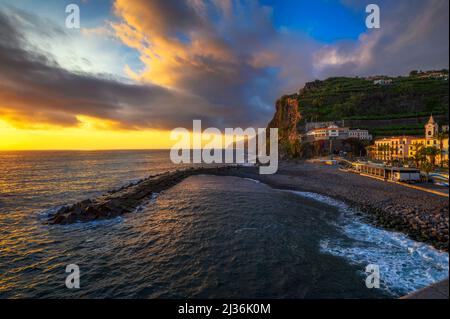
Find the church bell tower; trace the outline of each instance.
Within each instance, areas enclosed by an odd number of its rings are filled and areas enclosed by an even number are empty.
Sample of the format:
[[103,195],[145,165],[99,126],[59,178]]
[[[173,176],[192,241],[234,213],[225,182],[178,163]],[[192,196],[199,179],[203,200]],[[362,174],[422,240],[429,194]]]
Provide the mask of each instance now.
[[425,126],[425,135],[426,139],[433,139],[437,138],[439,127],[437,123],[435,121],[432,115],[431,115],[429,120],[428,122]]

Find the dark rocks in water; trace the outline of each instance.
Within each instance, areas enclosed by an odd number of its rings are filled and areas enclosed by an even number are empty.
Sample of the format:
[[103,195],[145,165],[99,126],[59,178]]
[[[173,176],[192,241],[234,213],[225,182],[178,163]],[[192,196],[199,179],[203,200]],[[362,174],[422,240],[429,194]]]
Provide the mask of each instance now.
[[376,204],[370,207],[365,206],[365,211],[375,219],[375,223],[381,226],[406,233],[416,240],[429,243],[439,249],[448,251],[449,239],[449,232],[448,207],[435,210],[431,209],[429,211],[425,209],[420,210],[416,207],[404,206],[398,206],[392,205],[375,209]]
[[132,212],[139,207],[145,199],[150,197],[154,193],[158,193],[171,187],[177,184],[189,176],[202,174],[219,175],[237,175],[241,168],[225,166],[224,167],[204,168],[192,168],[185,170],[178,170],[174,172],[165,173],[151,176],[138,182],[127,185],[116,190],[110,191],[93,200],[89,199],[76,203],[72,205],[63,207],[48,219],[48,224],[69,224],[77,222],[86,222],[111,218]]

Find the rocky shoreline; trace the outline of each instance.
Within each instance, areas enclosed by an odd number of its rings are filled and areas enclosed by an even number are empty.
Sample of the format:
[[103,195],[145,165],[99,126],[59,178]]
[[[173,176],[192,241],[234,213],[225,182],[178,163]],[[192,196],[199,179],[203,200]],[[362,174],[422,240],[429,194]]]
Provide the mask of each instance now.
[[395,184],[374,179],[347,172],[343,172],[334,167],[320,164],[284,162],[276,175],[258,176],[251,177],[270,185],[275,188],[287,189],[318,193],[340,200],[361,211],[368,222],[384,228],[405,233],[412,239],[430,244],[436,248],[448,252],[449,244],[449,202],[448,198]]
[[419,241],[428,243],[441,250],[448,251],[449,235],[449,203],[447,198],[394,184],[340,171],[334,167],[325,166],[320,164],[283,162],[277,174],[271,175],[259,175],[257,168],[231,166],[203,168],[193,168],[151,176],[138,182],[107,193],[95,199],[90,199],[68,206],[63,207],[48,219],[48,224],[67,224],[112,218],[134,211],[155,193],[168,189],[190,176],[203,174],[252,178],[276,188],[312,192],[328,196],[345,202],[362,211],[369,221],[379,226],[402,232]]

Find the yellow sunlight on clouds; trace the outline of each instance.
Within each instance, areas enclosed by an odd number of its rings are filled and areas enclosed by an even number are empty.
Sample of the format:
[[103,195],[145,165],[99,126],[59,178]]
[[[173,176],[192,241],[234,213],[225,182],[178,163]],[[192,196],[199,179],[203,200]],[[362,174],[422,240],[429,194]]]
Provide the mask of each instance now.
[[[159,11],[158,4],[142,0],[137,0],[132,2],[124,0],[115,0],[114,5],[115,14],[123,20],[117,23],[111,23],[116,35],[123,43],[140,52],[142,61],[146,68],[136,73],[127,66],[125,70],[128,76],[138,81],[153,83],[165,87],[177,87],[178,83],[186,80],[186,73],[200,70],[212,73],[217,72],[228,75],[231,80],[237,76],[232,68],[223,67],[223,65],[241,63],[231,50],[221,42],[206,32],[199,32],[188,29],[189,40],[186,44],[180,39],[168,36],[171,22],[158,15]],[[224,62],[222,66],[216,65],[212,67],[198,58],[199,56],[212,58],[216,61]]]

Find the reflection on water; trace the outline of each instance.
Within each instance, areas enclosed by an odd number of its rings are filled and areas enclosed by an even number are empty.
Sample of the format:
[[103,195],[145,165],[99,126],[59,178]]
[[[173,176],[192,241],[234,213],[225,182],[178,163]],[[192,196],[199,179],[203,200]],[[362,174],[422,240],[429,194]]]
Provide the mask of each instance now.
[[[366,289],[361,271],[365,266],[350,261],[345,256],[333,255],[323,250],[324,239],[356,247],[362,241],[358,238],[352,238],[337,226],[342,220],[342,213],[338,208],[301,196],[275,190],[250,180],[228,177],[196,176],[189,179],[149,200],[149,204],[134,213],[111,220],[64,226],[48,226],[43,224],[49,208],[89,197],[118,186],[128,181],[173,168],[167,158],[167,152],[45,152],[32,155],[20,153],[0,153],[0,171],[5,171],[0,177],[0,297],[111,298],[261,297],[290,298],[377,298],[402,294],[401,288],[388,292]],[[70,290],[65,287],[65,266],[73,263],[79,265],[81,272],[81,290]]]
[[[47,274],[62,265],[57,263],[58,259],[56,255],[66,252],[58,249],[57,244],[71,242],[67,236],[77,236],[83,235],[64,231],[55,240],[50,230],[43,227],[38,215],[45,210],[98,195],[108,190],[147,176],[176,168],[168,159],[168,151],[88,151],[84,152],[72,151],[49,151],[43,152],[31,151],[29,152],[0,152],[0,296],[3,292],[14,288],[13,284],[15,280],[21,280],[24,274],[37,275],[36,280],[30,280],[24,287],[33,288],[40,280],[45,280]],[[58,233],[59,229],[53,229]]]
[[168,160],[168,151],[97,151],[79,152],[75,151],[35,152],[0,152],[0,212],[8,212],[8,215],[25,211],[32,212],[69,201],[73,202],[97,195],[105,191],[131,181],[145,177],[153,173],[165,171],[178,168]]

